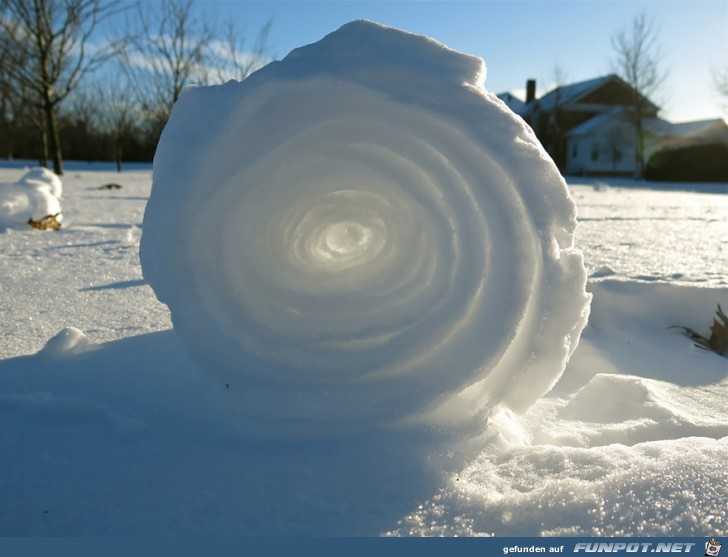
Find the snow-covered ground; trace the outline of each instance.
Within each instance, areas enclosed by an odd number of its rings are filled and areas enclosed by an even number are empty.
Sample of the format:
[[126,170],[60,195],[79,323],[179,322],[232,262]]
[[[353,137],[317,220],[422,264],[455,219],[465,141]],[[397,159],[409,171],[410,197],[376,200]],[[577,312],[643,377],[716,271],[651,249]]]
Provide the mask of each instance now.
[[[576,181],[570,185],[581,218],[576,237],[591,275],[592,313],[579,345],[559,383],[523,417],[505,411],[492,416],[489,434],[453,452],[426,439],[398,438],[396,434],[309,441],[250,439],[190,362],[171,328],[168,312],[142,278],[138,257],[142,219],[151,184],[150,168],[117,173],[70,163],[63,180],[63,230],[46,233],[22,226],[0,231],[0,493],[0,535],[362,534],[469,535],[727,535],[728,360],[697,348],[672,325],[690,326],[706,335],[717,303],[728,306],[728,195],[617,187]],[[0,182],[15,182],[24,172],[16,165],[0,169]],[[117,190],[98,190],[111,181],[123,186]]]
[[[64,177],[64,185],[68,186],[62,197],[64,229],[56,234],[29,234],[24,224],[2,231],[2,299],[0,315],[3,324],[0,339],[0,357],[5,358],[37,351],[50,337],[69,324],[66,316],[76,313],[78,320],[74,326],[81,328],[96,342],[113,340],[132,335],[169,328],[167,309],[157,303],[153,293],[142,285],[138,259],[138,250],[143,214],[151,182],[151,169],[124,172],[122,190],[97,190],[99,186],[120,181],[120,177],[114,172],[78,172],[72,162]],[[21,165],[15,163],[13,168],[2,169],[0,182],[13,183],[26,173]],[[86,260],[95,262],[90,267]]]
[[[591,179],[587,185],[579,185],[580,179],[569,179],[573,196],[577,202],[580,224],[577,234],[577,242],[583,249],[593,278],[621,278],[645,281],[663,280],[681,284],[714,287],[728,287],[728,230],[726,220],[728,201],[724,195],[706,195],[707,192],[728,194],[728,186],[721,184],[650,184],[651,189],[638,189],[618,187],[622,185],[630,186],[630,181],[625,179],[612,179],[613,187],[609,187],[603,180]],[[661,189],[670,186],[683,189]]]

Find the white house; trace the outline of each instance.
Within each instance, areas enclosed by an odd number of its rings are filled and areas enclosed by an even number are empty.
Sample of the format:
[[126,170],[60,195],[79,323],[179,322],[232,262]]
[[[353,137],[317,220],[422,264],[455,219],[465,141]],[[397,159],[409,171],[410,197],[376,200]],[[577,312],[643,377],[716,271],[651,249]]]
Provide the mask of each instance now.
[[[634,130],[625,109],[621,107],[616,107],[595,117],[572,129],[566,134],[567,142],[566,174],[617,175],[629,175],[635,172],[635,137]],[[648,118],[643,122],[644,136],[644,161],[649,161],[651,155],[661,150],[676,149],[689,146],[721,143],[728,146],[728,125],[721,119],[715,119],[678,123],[672,123],[660,118]]]
[[623,79],[611,74],[556,88],[540,98],[535,98],[535,83],[532,79],[527,82],[528,98],[525,104],[508,92],[497,96],[529,123],[546,150],[564,174],[617,175],[633,175],[636,171],[636,155],[637,149],[634,125],[630,120],[629,112],[639,98],[643,115],[643,160],[646,164],[651,155],[657,151],[704,144],[720,144],[728,146],[728,127],[722,119],[680,123],[671,123],[657,117],[658,107],[648,99],[639,95]]
[[566,157],[564,169],[565,173],[573,175],[592,174],[628,175],[635,171],[635,136],[632,125],[622,107],[615,107],[602,113],[571,129],[566,135]]

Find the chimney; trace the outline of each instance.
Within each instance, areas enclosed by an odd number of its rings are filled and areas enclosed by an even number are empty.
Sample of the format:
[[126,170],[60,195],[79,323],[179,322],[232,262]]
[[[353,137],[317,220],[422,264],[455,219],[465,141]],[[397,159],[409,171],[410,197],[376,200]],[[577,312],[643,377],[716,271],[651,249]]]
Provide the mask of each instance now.
[[527,104],[535,100],[536,92],[536,79],[529,79],[526,83],[526,98],[525,102]]

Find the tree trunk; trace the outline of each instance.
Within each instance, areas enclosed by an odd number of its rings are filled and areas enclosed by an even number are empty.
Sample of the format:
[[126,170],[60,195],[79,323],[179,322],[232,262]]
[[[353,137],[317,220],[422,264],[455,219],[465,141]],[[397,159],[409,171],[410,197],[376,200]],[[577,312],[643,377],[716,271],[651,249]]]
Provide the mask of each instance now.
[[41,138],[41,150],[39,158],[39,165],[43,167],[48,167],[48,141],[46,119],[45,113],[41,110],[40,117],[40,122],[39,127]]
[[122,151],[121,138],[117,136],[116,143],[115,155],[116,163],[116,168],[118,173],[122,173]]
[[44,127],[41,131],[41,150],[39,160],[39,165],[43,167],[48,167],[48,150],[47,133]]
[[53,161],[53,171],[59,176],[63,174],[62,157],[56,119],[55,108],[51,102],[47,101],[44,104],[45,115],[48,131],[49,145],[51,154]]
[[637,173],[639,178],[643,178],[645,174],[645,136],[642,129],[642,118],[637,126]]
[[633,104],[631,110],[631,121],[634,131],[634,154],[635,158],[634,175],[635,178],[641,179],[643,175],[643,112],[640,100],[635,89],[633,99]]

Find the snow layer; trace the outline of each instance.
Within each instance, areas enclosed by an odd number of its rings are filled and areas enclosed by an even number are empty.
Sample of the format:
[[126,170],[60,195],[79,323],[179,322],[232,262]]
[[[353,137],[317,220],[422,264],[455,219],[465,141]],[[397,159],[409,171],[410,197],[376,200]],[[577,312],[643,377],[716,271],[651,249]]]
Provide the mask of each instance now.
[[[609,265],[612,278],[589,281],[593,309],[578,346],[558,384],[523,415],[496,410],[485,435],[456,455],[428,439],[382,434],[325,440],[255,440],[219,404],[219,394],[199,376],[172,330],[168,312],[143,280],[137,254],[142,216],[151,185],[151,171],[114,171],[69,162],[64,180],[65,228],[50,235],[23,228],[0,232],[0,494],[0,535],[184,536],[197,535],[514,535],[591,534],[728,536],[724,510],[728,505],[726,469],[728,422],[724,409],[728,397],[727,360],[698,348],[671,325],[687,325],[706,335],[717,302],[728,306],[726,278],[707,267],[699,245],[708,228],[719,265],[728,251],[728,207],[723,196],[674,192],[670,196],[643,189],[573,185],[580,216],[630,215],[632,225],[623,228],[619,221],[589,220],[579,231],[588,268]],[[662,243],[651,223],[675,219],[671,274],[650,267],[651,255],[642,246]],[[0,182],[16,182],[24,170],[0,168]],[[98,191],[97,186],[113,181],[123,185],[119,191]],[[679,206],[689,206],[694,218],[682,219]],[[637,267],[650,281],[630,278]],[[621,242],[641,249],[615,251]]]
[[186,90],[174,108],[155,157],[153,191],[145,214],[141,253],[144,277],[171,311],[175,329],[195,361],[243,414],[276,432],[313,431],[336,432],[403,425],[424,419],[446,428],[483,427],[485,413],[500,403],[522,412],[557,382],[587,320],[589,300],[581,254],[573,248],[576,210],[561,176],[528,127],[482,87],[486,74],[482,60],[447,49],[436,41],[364,21],[356,21],[260,70],[242,83]]

